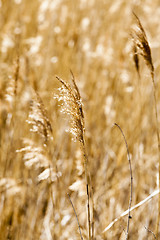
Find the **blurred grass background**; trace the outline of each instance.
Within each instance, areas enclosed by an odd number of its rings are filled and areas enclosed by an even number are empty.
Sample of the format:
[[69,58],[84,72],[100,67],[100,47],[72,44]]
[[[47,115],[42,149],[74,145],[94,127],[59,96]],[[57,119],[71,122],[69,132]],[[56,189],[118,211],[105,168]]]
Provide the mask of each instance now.
[[[114,122],[118,123],[124,131],[128,143],[131,156],[133,176],[133,194],[132,205],[136,204],[157,189],[158,167],[158,155],[152,85],[149,72],[142,59],[140,59],[140,68],[141,80],[137,75],[133,60],[131,32],[131,28],[133,21],[133,9],[140,18],[147,35],[151,48],[156,77],[158,108],[160,113],[160,94],[159,85],[160,63],[160,27],[159,23],[160,15],[160,0],[115,1],[75,0],[37,0],[33,1],[21,0],[0,0],[0,7],[0,140],[0,239],[61,239],[80,239],[75,216],[67,195],[69,191],[78,216],[84,239],[88,239],[86,201],[86,196],[82,177],[83,167],[81,161],[81,154],[78,143],[73,142],[70,135],[66,131],[69,126],[68,120],[61,114],[58,101],[54,97],[60,85],[54,76],[58,75],[69,82],[71,68],[75,76],[83,102],[85,117],[86,143],[89,160],[89,169],[94,193],[95,239],[125,239],[125,231],[128,217],[121,218],[109,231],[101,233],[110,222],[128,208],[130,189],[130,175],[125,146],[123,139],[117,128],[113,127]],[[151,232],[147,231],[144,226],[154,232],[156,223],[158,204],[158,198],[154,197],[151,201],[132,212],[132,218],[130,222],[130,239],[153,239]],[[46,151],[40,136],[30,131],[30,127],[26,121],[29,117],[30,105],[34,97],[33,88],[37,91],[42,99],[53,129],[52,136]],[[42,159],[48,158],[57,176],[51,185],[49,179],[38,181],[39,175],[46,166],[36,164],[26,165],[23,152],[19,153],[16,151],[26,146],[26,141],[29,146],[37,145],[46,156]],[[15,95],[15,78],[18,70],[18,77]],[[37,161],[41,155],[38,151]],[[33,156],[29,156],[31,161]]]

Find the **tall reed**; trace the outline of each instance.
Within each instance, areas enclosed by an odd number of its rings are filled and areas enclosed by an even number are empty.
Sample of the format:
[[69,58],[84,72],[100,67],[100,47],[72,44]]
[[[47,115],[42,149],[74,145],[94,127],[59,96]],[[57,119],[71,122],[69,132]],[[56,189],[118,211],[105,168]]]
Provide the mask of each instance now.
[[61,103],[62,109],[62,111],[70,116],[71,127],[70,131],[74,136],[76,140],[80,143],[80,147],[83,155],[83,160],[85,175],[86,184],[87,202],[88,222],[88,234],[89,240],[91,240],[91,230],[90,209],[90,195],[89,182],[88,161],[88,156],[86,150],[85,135],[84,116],[81,96],[79,90],[75,81],[75,77],[71,71],[71,78],[73,87],[68,83],[59,77],[55,77],[61,82],[62,86],[60,90],[60,95],[58,99],[59,101],[63,101],[63,106]]
[[[156,123],[156,131],[157,137],[158,153],[159,173],[159,188],[160,186],[160,142],[159,123],[157,106],[156,89],[155,76],[155,72],[153,63],[152,58],[151,51],[147,37],[143,27],[142,26],[141,22],[137,15],[133,12],[134,15],[137,23],[135,27],[132,32],[133,41],[137,52],[137,54],[141,55],[144,59],[145,62],[149,69],[151,77],[153,88],[154,104]],[[156,236],[158,240],[159,225],[160,219],[160,193],[159,191],[158,206],[158,214],[156,228]],[[137,72],[139,73],[139,69],[138,60],[137,61],[135,60]]]

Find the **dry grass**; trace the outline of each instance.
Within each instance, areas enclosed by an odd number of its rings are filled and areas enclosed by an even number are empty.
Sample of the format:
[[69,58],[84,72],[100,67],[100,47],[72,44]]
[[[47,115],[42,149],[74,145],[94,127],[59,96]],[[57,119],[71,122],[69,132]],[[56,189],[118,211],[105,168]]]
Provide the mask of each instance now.
[[[57,240],[86,239],[92,240],[111,239],[160,239],[160,226],[158,235],[157,227],[158,209],[159,162],[157,142],[160,108],[160,88],[159,84],[160,66],[160,52],[159,1],[129,1],[125,0],[117,1],[91,1],[79,0],[75,1],[57,0],[31,1],[23,0],[1,0],[0,5],[0,49],[1,53],[0,64],[1,75],[0,80],[0,231],[0,239],[25,239]],[[123,129],[128,146],[132,163],[133,183],[131,214],[132,218],[128,219],[128,208],[130,200],[130,173],[124,141],[118,129],[112,126],[115,122]],[[129,219],[129,228],[127,234],[127,223]],[[139,19],[134,16],[133,11],[137,15]],[[74,74],[70,73],[71,68]]]

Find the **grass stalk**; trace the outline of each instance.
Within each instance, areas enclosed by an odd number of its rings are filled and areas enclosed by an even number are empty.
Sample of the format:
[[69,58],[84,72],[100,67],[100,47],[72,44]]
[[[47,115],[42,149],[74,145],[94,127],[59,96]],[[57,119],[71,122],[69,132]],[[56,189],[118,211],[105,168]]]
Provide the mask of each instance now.
[[94,190],[92,185],[91,187],[91,194],[92,208],[92,221],[91,228],[92,232],[91,236],[91,240],[94,240],[94,225],[95,217],[94,204],[94,198],[93,200]]
[[130,239],[129,238],[129,229],[130,219],[132,218],[130,214],[131,210],[132,199],[133,191],[133,180],[132,169],[130,155],[127,141],[126,140],[124,133],[121,127],[116,123],[114,125],[118,127],[121,132],[122,135],[124,139],[127,151],[127,156],[129,164],[130,174],[130,197],[128,211],[128,218],[127,225],[126,240]]
[[91,223],[90,208],[90,196],[89,181],[88,166],[88,157],[86,153],[85,143],[83,139],[82,144],[82,149],[84,161],[85,174],[86,186],[87,202],[87,206],[88,222],[88,234],[89,240],[91,240]]
[[69,194],[67,193],[69,200],[73,209],[74,213],[76,217],[77,222],[79,230],[79,232],[81,240],[83,240],[83,239],[80,226],[78,218],[78,216],[75,209]]
[[143,227],[150,233],[151,233],[154,239],[157,240],[157,239],[153,231],[152,231],[146,227]]
[[[151,74],[153,86],[154,103],[155,112],[156,120],[156,130],[158,145],[158,160],[159,164],[158,173],[158,188],[160,188],[160,136],[159,132],[158,117],[157,103],[156,92],[156,87],[154,77],[154,72],[151,73]],[[160,193],[159,191],[158,204],[158,213],[156,227],[156,236],[157,240],[158,240],[159,231],[160,219]]]

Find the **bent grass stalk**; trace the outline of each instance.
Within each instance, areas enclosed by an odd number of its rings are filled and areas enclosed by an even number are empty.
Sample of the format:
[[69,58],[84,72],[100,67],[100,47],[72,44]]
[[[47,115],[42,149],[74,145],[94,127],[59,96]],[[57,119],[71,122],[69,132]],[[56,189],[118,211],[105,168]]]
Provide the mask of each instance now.
[[127,156],[129,164],[130,174],[130,198],[129,202],[128,215],[127,229],[126,236],[126,240],[129,238],[129,225],[131,217],[130,215],[131,209],[132,198],[133,190],[133,180],[132,169],[130,155],[128,145],[123,131],[121,127],[116,123],[113,124],[118,127],[121,132],[122,135],[124,139],[127,151]]
[[152,231],[146,227],[144,226],[145,229],[150,233],[151,233],[154,239],[157,240],[157,239],[153,231]]
[[67,193],[69,200],[73,209],[74,213],[76,217],[77,222],[79,230],[81,240],[83,240],[83,239],[80,226],[77,214],[71,199],[69,194]]

